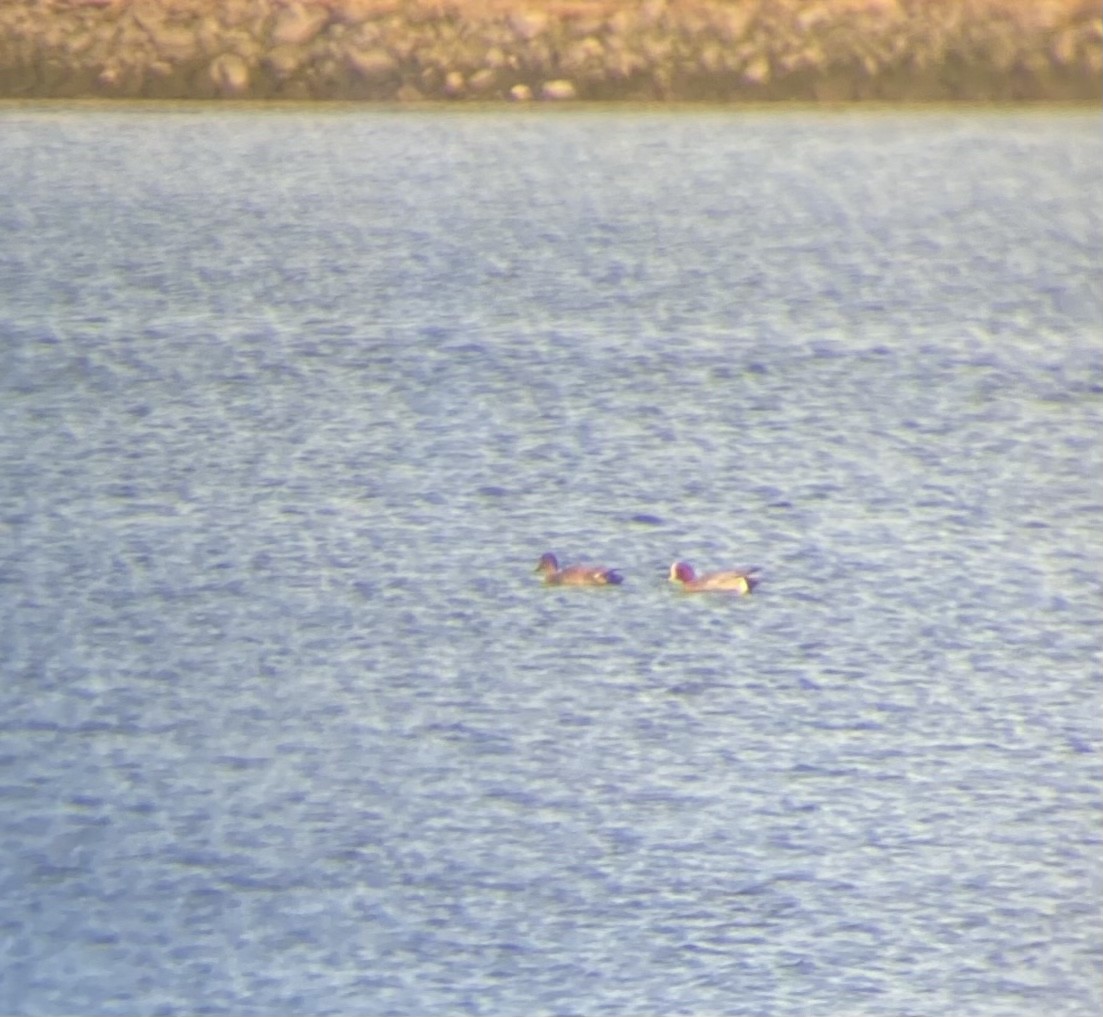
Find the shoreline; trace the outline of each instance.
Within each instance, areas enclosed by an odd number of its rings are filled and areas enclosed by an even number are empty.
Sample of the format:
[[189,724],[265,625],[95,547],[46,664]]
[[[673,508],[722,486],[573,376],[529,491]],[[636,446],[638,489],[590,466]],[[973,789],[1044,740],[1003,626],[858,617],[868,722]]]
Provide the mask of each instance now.
[[185,0],[10,0],[0,8],[0,99],[120,99],[357,102],[415,105],[445,102],[474,104],[587,102],[680,105],[795,104],[1100,103],[1103,72],[1103,24],[1097,4],[1078,0],[641,0],[630,7],[611,0],[550,0],[518,9],[502,0]]

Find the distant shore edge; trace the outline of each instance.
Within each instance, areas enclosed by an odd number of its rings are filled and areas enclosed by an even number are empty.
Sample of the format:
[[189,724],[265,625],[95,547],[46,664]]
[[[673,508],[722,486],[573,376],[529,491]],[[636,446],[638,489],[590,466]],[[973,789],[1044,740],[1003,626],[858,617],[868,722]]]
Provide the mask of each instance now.
[[526,6],[499,0],[163,0],[7,0],[0,7],[0,98],[70,98],[560,102],[576,100],[751,102],[786,100],[834,102],[887,101],[1099,102],[1103,88],[1103,21],[1098,3],[1079,0],[768,0],[551,0]]

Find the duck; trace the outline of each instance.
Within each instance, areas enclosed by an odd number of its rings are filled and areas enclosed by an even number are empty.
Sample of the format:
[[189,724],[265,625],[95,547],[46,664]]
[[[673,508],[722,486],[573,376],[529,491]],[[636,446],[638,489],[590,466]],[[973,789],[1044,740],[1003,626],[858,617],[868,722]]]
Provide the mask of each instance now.
[[680,583],[684,592],[729,592],[739,595],[750,594],[761,580],[752,574],[758,571],[757,567],[745,569],[713,572],[697,576],[691,564],[677,560],[670,566],[669,581]]
[[542,555],[534,571],[543,574],[543,582],[547,585],[595,586],[618,585],[623,582],[623,577],[617,569],[600,566],[577,564],[560,568],[556,555],[548,551]]

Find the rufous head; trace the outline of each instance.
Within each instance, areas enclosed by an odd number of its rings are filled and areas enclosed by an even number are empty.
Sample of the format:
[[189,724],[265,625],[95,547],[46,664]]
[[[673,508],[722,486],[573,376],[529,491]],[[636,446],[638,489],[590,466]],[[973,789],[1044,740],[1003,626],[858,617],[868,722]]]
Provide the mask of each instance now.
[[669,577],[670,581],[689,582],[695,578],[695,574],[691,565],[685,562],[677,561],[672,564],[670,568]]

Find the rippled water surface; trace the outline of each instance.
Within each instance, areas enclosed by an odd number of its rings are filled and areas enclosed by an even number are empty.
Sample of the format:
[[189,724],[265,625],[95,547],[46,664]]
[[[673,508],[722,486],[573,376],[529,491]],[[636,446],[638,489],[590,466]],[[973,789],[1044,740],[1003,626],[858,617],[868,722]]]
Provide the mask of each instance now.
[[[313,109],[5,106],[0,123],[0,1011],[21,1014],[1097,1014],[1103,1006],[1100,677],[1103,444],[1100,134],[1094,113],[408,112]],[[675,557],[705,568],[757,563],[766,579],[752,598],[681,596],[664,578]],[[542,551],[620,566],[626,583],[609,590],[545,590],[531,571]]]

